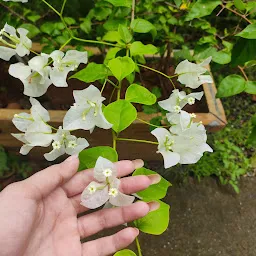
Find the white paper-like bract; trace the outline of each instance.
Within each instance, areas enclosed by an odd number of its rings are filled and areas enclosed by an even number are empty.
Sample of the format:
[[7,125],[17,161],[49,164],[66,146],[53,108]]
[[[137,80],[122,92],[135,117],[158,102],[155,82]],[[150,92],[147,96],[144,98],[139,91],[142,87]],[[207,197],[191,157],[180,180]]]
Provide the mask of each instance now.
[[187,60],[185,60],[179,63],[175,70],[175,74],[178,74],[178,81],[186,86],[194,89],[205,83],[213,83],[213,81],[210,75],[202,75],[208,70],[204,67],[209,64],[212,58],[213,57],[209,57],[201,63],[198,64],[192,63]]
[[93,181],[86,187],[81,196],[81,205],[82,205],[90,209],[95,209],[105,204],[105,203],[109,203],[114,206],[123,206],[132,204],[135,198],[134,196],[126,195],[119,191],[120,181],[117,177],[117,171],[115,166],[112,162],[105,158],[99,157],[96,162],[94,170],[94,179],[98,181],[98,182]]

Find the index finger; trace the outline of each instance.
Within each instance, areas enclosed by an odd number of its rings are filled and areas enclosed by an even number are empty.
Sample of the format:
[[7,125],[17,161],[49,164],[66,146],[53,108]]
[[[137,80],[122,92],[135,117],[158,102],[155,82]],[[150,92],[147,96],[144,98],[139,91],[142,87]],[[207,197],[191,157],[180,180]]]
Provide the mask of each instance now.
[[[82,192],[85,188],[93,179],[93,169],[89,169],[77,173],[66,183],[62,186],[63,190],[67,193],[67,197],[72,197],[78,194],[81,194]],[[123,160],[115,163],[115,165],[117,169],[118,174],[117,175],[118,177],[122,177],[128,175],[134,171],[136,169],[141,168],[144,164],[144,163],[141,159],[137,159],[132,161],[128,160]]]

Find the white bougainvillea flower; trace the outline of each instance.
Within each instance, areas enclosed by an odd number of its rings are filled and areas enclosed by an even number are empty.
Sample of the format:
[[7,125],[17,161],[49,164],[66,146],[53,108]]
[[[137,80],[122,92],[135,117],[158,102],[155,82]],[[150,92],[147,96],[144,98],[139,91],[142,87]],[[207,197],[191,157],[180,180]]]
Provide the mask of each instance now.
[[24,143],[24,144],[21,148],[19,152],[21,153],[19,154],[26,155],[27,155],[33,147],[34,146],[31,146],[27,140],[25,138],[25,134],[23,133],[12,133],[11,135],[20,141]]
[[200,100],[201,100],[202,97],[204,93],[203,92],[193,93],[186,95],[186,92],[182,91],[181,92],[177,89],[175,89],[167,100],[159,101],[158,104],[164,109],[170,112],[172,112],[179,113],[182,108],[187,104],[192,105],[195,103],[195,99]]
[[66,81],[68,73],[71,71],[73,71],[78,68],[78,66],[82,63],[87,64],[88,60],[87,52],[82,52],[74,50],[68,50],[65,55],[62,51],[56,50],[50,54],[50,56],[53,60],[53,66],[50,71],[50,78],[53,84],[58,87],[67,87],[68,85]]
[[206,131],[204,126],[200,123],[194,123],[193,120],[196,117],[194,113],[190,114],[184,111],[181,111],[180,116],[180,122],[176,125],[172,126],[170,129],[171,132],[176,135],[175,138],[175,143],[173,147],[173,151],[178,153],[180,156],[180,164],[191,164],[195,163],[202,157],[204,152],[213,152],[212,148],[206,143],[207,139]]
[[168,168],[175,165],[180,162],[180,157],[178,153],[173,152],[173,146],[175,142],[175,138],[174,137],[167,129],[163,128],[156,128],[150,133],[153,134],[157,139],[159,144],[157,153],[161,153],[164,159],[164,167],[167,168]]
[[[23,28],[18,28],[17,31],[19,35],[19,37],[17,36],[15,28],[11,26],[6,23],[4,27],[0,32],[0,42],[1,42],[7,46],[0,46],[0,58],[4,60],[9,61],[11,57],[17,54],[21,57],[25,56],[30,54],[30,49],[32,46],[32,42],[27,36],[27,35],[29,31]],[[4,39],[6,38],[7,40]]]
[[212,58],[213,57],[209,57],[201,63],[199,64],[192,63],[187,60],[185,60],[178,64],[178,65],[175,70],[175,74],[179,75],[178,76],[178,81],[186,86],[194,89],[199,87],[201,84],[208,83],[213,83],[212,77],[209,75],[202,75],[208,70],[204,67],[209,64]]
[[12,121],[16,128],[22,132],[26,132],[29,126],[33,124],[34,122],[39,121],[43,121],[43,123],[48,123],[46,122],[50,121],[50,117],[48,111],[41,105],[39,101],[31,97],[30,100],[31,105],[30,114],[26,113],[15,114],[13,119],[12,120]]
[[43,95],[51,84],[52,83],[50,79],[49,78],[49,74],[50,68],[48,65],[48,59],[49,59],[48,55],[44,54],[40,55],[42,56],[37,56],[31,59],[28,63],[28,65],[26,65],[22,63],[18,63],[10,65],[9,70],[9,74],[14,77],[20,79],[21,81],[24,85],[24,94],[28,96],[35,97],[39,97]]
[[[26,154],[23,152],[29,152],[32,147],[36,146],[40,146],[45,147],[49,146],[53,139],[52,128],[46,123],[51,120],[48,112],[35,98],[29,98],[32,106],[30,110],[31,114],[25,113],[15,114],[13,119],[13,123],[17,129],[24,133],[22,135],[18,134],[14,134],[13,136],[21,141],[26,144],[22,148],[22,154]],[[25,148],[29,150],[25,150]]]
[[107,202],[114,206],[124,206],[132,204],[135,198],[134,196],[126,195],[119,191],[120,184],[120,180],[116,177],[117,175],[117,171],[115,165],[109,160],[102,157],[98,157],[94,170],[94,178],[99,182],[93,181],[86,187],[81,196],[81,205],[82,205],[90,209],[95,209],[103,205]]
[[89,87],[83,90],[77,90],[73,91],[75,102],[74,106],[71,107],[66,114],[63,121],[63,125],[64,129],[69,130],[75,130],[80,129],[89,130],[93,130],[95,126],[105,129],[109,129],[113,126],[106,119],[103,114],[102,109],[102,103],[105,99],[101,94],[98,88],[91,84]]
[[212,148],[206,143],[207,137],[205,127],[200,123],[194,123],[193,120],[196,116],[194,113],[190,114],[182,110],[179,115],[179,122],[175,125],[171,127],[169,131],[163,128],[158,128],[154,129],[151,133],[157,138],[159,144],[158,147],[158,153],[162,153],[164,160],[164,164],[165,168],[168,168],[177,164],[177,163],[184,164],[191,164],[195,163],[202,157],[204,152],[213,152]]
[[80,153],[82,150],[89,146],[89,145],[88,141],[84,138],[78,138],[75,136],[70,134],[70,132],[62,129],[60,126],[56,134],[54,134],[53,139],[52,145],[53,149],[51,152],[44,154],[44,156],[48,161],[52,161],[64,154],[72,155]]

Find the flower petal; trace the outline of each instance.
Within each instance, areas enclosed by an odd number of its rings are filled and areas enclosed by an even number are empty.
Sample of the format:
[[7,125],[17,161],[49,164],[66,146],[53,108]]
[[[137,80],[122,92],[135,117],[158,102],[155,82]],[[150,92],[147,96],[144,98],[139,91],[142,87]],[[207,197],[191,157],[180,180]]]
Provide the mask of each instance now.
[[169,151],[162,150],[158,152],[161,153],[164,159],[164,166],[165,168],[169,168],[176,165],[178,162],[179,164],[180,159],[180,155],[177,153]]
[[63,146],[59,149],[53,149],[51,152],[44,154],[45,159],[48,161],[53,161],[59,157],[60,156],[64,154],[65,154],[65,147]]
[[10,65],[9,70],[9,74],[14,77],[20,79],[22,81],[29,77],[31,74],[31,68],[23,63],[19,62],[21,63],[12,64]]
[[31,108],[31,112],[32,116],[35,121],[41,121],[43,120],[45,122],[51,121],[50,120],[49,112],[41,105],[39,101],[31,97],[30,98],[30,102],[32,106]]
[[128,195],[124,194],[119,191],[118,192],[118,193],[116,197],[110,195],[109,198],[109,202],[113,205],[118,207],[125,206],[132,204],[135,199],[135,197],[133,196]]
[[66,153],[70,155],[78,154],[79,153],[83,150],[89,146],[89,145],[88,141],[84,138],[78,138],[76,142],[77,144],[78,145],[74,148],[68,147],[66,147]]
[[0,46],[0,59],[2,59],[6,61],[9,61],[13,55],[14,56],[16,54],[16,50],[14,49],[2,46]]
[[112,176],[107,178],[109,178],[111,181],[111,177],[112,179],[117,176],[117,171],[113,163],[107,159],[100,156],[97,160],[95,165],[94,172],[94,178],[99,181],[101,182],[105,182],[106,181],[106,177],[103,172],[107,169],[111,169],[112,173]]
[[[93,181],[86,187],[81,196],[81,205],[82,205],[90,209],[95,209],[101,206],[107,202],[109,198],[108,191],[108,187],[106,184],[102,183],[98,183]],[[89,186],[95,186],[97,190],[92,194],[90,194],[90,192],[88,189]]]
[[[28,127],[33,123],[33,120],[30,114],[26,113],[20,113],[16,116],[14,116],[14,118],[12,120],[13,123],[17,129],[23,132],[26,132]],[[17,117],[18,116],[20,117]]]
[[61,71],[57,68],[52,67],[54,68],[50,69],[50,78],[53,84],[57,87],[68,87],[68,85],[66,81],[68,73],[70,72],[70,68],[65,68]]

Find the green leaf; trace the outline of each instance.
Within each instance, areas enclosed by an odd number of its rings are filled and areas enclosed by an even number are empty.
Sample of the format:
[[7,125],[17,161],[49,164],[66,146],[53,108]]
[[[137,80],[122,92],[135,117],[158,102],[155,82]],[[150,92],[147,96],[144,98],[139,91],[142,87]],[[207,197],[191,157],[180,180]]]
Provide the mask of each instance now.
[[158,98],[160,98],[162,95],[161,89],[158,87],[156,86],[152,88],[152,93]]
[[135,64],[131,58],[126,56],[124,57],[118,57],[109,61],[108,66],[111,71],[116,78],[117,78],[119,82],[125,78],[127,76],[132,73],[135,69]]
[[[141,197],[143,201],[147,201],[147,202],[164,198],[165,197],[169,186],[171,186],[171,183],[166,180],[162,177],[159,183],[152,185],[148,188],[142,191],[137,192],[137,194]],[[156,174],[158,173],[145,168],[141,168],[134,171],[133,176],[142,175],[149,175]]]
[[225,51],[222,50],[222,51],[215,52],[212,56],[212,60],[216,63],[224,65],[225,64],[229,63],[231,60],[231,55],[230,51],[229,53]]
[[114,256],[136,256],[136,255],[133,251],[126,249],[119,251],[114,254]]
[[217,0],[197,0],[195,4],[192,7],[187,16],[185,20],[188,21],[192,20],[196,18],[200,18],[211,14],[216,7],[221,4],[221,1]]
[[256,114],[254,114],[251,119],[251,122],[253,126],[256,126]]
[[36,26],[31,24],[25,24],[27,23],[23,24],[19,27],[29,30],[27,31],[29,31],[28,36],[30,38],[32,38],[36,36],[40,33],[40,31]]
[[80,26],[81,30],[82,30],[87,34],[89,34],[91,31],[91,24],[92,26],[91,21],[89,18],[85,18],[87,19],[84,19],[83,23],[80,24]]
[[109,31],[103,36],[102,40],[112,42],[120,42],[121,38],[118,32],[116,31]]
[[36,22],[37,20],[41,18],[41,16],[39,15],[29,15],[31,16],[27,16],[28,20],[33,21],[31,22]]
[[108,19],[103,25],[104,28],[109,31],[117,31],[120,24],[126,26],[128,22],[127,21],[126,19],[120,18],[119,19],[117,18],[113,19],[112,17]]
[[112,148],[107,146],[97,146],[99,147],[95,147],[87,149],[84,150],[79,153],[79,158],[80,162],[79,171],[94,167],[97,160],[99,156],[103,157],[111,161],[112,162],[117,162],[118,160],[118,155],[116,151]]
[[150,114],[157,113],[158,112],[158,108],[156,104],[155,104],[151,106],[144,105],[142,106],[144,114],[145,113],[146,114]]
[[256,126],[254,126],[251,132],[247,141],[247,143],[255,147],[256,145]]
[[117,7],[131,7],[132,5],[132,0],[105,0],[108,2]]
[[79,79],[81,81],[88,83],[93,82],[97,80],[104,79],[108,76],[108,71],[107,67],[103,64],[97,64],[93,62],[91,62],[83,69],[70,77],[70,79],[73,78]]
[[113,125],[112,129],[116,132],[118,133],[127,128],[137,117],[137,112],[134,106],[129,102],[125,100],[117,100],[104,108],[104,115],[107,120]]
[[51,35],[53,31],[55,28],[54,23],[52,22],[45,22],[45,23],[41,25],[40,30],[44,33],[49,34],[47,35]]
[[110,60],[115,58],[118,52],[122,50],[121,48],[117,47],[112,47],[114,48],[110,48],[107,52],[106,56],[104,60],[104,64],[107,65]]
[[252,24],[251,24],[246,27],[246,28],[236,35],[237,36],[248,39],[256,39],[256,23]]
[[256,94],[256,81],[246,81],[245,88],[244,92],[245,91],[247,93],[252,94]]
[[234,0],[234,4],[236,8],[242,11],[245,10],[245,5],[242,0]]
[[153,105],[156,101],[156,96],[143,86],[136,84],[131,84],[128,88],[126,92],[125,97],[126,100],[134,103],[138,103],[148,105]]
[[122,25],[120,24],[118,28],[118,32],[120,36],[120,38],[124,41],[122,42],[129,43],[130,43],[133,38],[133,37],[130,31],[127,26]]
[[132,43],[130,48],[131,56],[142,55],[148,54],[152,54],[152,55],[158,52],[158,50],[155,46],[151,44],[145,45],[142,43],[138,41]]
[[240,93],[244,91],[245,87],[245,79],[242,77],[238,75],[229,75],[222,80],[218,88],[218,91],[216,97],[218,97],[219,98],[232,96]]
[[153,38],[157,35],[157,31],[154,25],[148,21],[144,19],[134,19],[131,23],[131,28],[134,32],[141,33],[151,33]]
[[74,18],[70,17],[64,17],[64,21],[65,21],[67,25],[72,25],[76,24],[76,20]]
[[135,226],[140,230],[145,233],[156,235],[160,235],[161,234],[168,228],[169,220],[169,214],[170,206],[167,204],[159,200],[157,200],[160,204],[160,205],[159,209],[149,213],[144,217],[135,221]]
[[239,38],[239,39],[234,46],[232,52],[232,58],[231,63],[233,67],[235,67],[239,65],[244,65],[244,63],[249,61],[251,60],[255,60],[256,58],[256,39],[249,39]]

